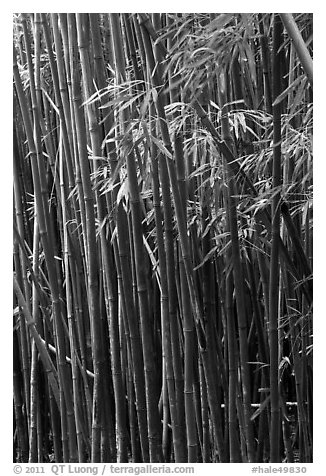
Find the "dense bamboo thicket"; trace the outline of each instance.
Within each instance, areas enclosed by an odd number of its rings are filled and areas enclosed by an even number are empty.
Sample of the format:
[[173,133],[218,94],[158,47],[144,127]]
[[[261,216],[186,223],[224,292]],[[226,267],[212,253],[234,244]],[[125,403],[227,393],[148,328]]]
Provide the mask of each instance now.
[[14,130],[13,134],[14,186],[14,284],[13,343],[14,460],[20,462],[312,462],[312,14],[124,14],[14,14]]

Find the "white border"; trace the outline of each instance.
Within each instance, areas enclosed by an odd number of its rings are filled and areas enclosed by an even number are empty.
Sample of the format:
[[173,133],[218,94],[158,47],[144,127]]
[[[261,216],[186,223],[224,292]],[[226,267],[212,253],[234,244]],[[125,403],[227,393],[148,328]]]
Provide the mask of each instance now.
[[[43,2],[15,2],[2,6],[1,11],[0,43],[1,53],[1,116],[1,182],[0,189],[1,245],[0,249],[1,263],[0,281],[1,311],[0,315],[2,340],[0,347],[1,408],[0,433],[0,466],[6,476],[12,473],[12,304],[12,139],[12,107],[12,13],[17,12],[41,12],[45,11],[66,12],[79,11],[92,12],[104,11],[123,12],[159,12],[212,12],[217,11],[240,12],[282,11],[303,12],[309,11],[314,13],[314,101],[315,109],[314,186],[315,190],[314,209],[314,265],[315,269],[314,288],[315,307],[314,334],[315,353],[314,364],[314,422],[315,426],[314,437],[314,464],[305,465],[309,468],[306,474],[324,474],[325,448],[325,429],[326,425],[325,408],[325,385],[326,375],[323,351],[325,347],[325,305],[323,301],[326,282],[325,239],[326,199],[323,192],[326,188],[325,120],[326,113],[325,94],[326,78],[325,74],[326,48],[325,8],[321,2],[292,1],[288,2],[274,1],[267,5],[257,1],[245,3],[235,2],[207,2],[173,1],[155,2],[151,1],[133,2],[121,0],[117,2],[94,2],[82,4],[76,2],[58,1],[47,5]],[[250,465],[223,465],[223,469],[211,464],[196,465],[196,474],[214,474],[219,468],[222,474],[250,474]]]

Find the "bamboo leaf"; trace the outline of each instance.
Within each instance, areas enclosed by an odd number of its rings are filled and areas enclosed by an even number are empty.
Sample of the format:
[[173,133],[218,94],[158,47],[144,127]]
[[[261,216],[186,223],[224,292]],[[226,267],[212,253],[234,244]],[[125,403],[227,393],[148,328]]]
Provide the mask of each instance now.
[[155,137],[153,136],[151,136],[151,140],[155,143],[162,153],[170,159],[174,158],[172,156],[172,155],[166,148],[162,143],[162,142]]
[[216,244],[206,255],[200,264],[194,268],[194,272],[195,271],[199,269],[208,261],[215,255],[218,248],[218,247]]
[[303,82],[302,81],[306,80],[306,78],[302,76],[300,76],[294,80],[278,97],[274,100],[273,105],[274,106],[282,102],[287,96],[289,94],[299,85]]

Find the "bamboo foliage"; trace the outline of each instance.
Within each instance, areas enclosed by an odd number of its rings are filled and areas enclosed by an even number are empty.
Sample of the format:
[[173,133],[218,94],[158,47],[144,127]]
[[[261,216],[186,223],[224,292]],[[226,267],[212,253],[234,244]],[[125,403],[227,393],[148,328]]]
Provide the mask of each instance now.
[[310,14],[255,14],[37,13],[14,15],[14,380],[14,460],[20,462],[279,462],[308,462],[312,460],[312,95],[312,18]]

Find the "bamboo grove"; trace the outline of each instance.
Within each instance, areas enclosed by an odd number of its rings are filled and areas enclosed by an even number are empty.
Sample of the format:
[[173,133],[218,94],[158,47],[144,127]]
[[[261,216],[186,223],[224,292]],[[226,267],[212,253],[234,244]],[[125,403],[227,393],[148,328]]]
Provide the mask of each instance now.
[[168,14],[164,13],[64,14],[14,14],[13,161],[13,255],[14,277],[13,348],[14,461],[22,462],[312,462],[312,14]]

